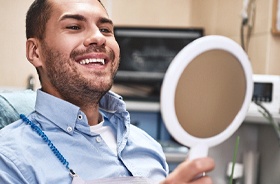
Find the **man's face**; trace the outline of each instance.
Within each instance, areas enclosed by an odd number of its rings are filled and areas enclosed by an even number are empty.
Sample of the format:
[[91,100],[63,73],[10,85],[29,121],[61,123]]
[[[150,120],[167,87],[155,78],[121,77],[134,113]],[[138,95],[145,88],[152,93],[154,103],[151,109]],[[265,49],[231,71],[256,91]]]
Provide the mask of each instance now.
[[119,64],[119,47],[115,39],[113,31],[113,25],[102,5],[96,0],[51,0],[52,10],[51,16],[47,23],[46,28],[45,38],[41,43],[42,61],[42,65],[40,69],[40,73],[43,90],[76,104],[89,97],[99,99],[106,92],[110,89]]

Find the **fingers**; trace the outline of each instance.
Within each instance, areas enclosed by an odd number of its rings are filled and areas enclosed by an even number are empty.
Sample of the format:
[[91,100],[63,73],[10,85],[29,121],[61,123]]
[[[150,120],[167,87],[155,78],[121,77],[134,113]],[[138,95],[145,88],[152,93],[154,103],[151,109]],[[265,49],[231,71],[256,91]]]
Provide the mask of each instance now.
[[191,160],[187,160],[184,162],[189,162],[188,166],[185,167],[188,167],[192,170],[190,171],[185,171],[185,173],[188,172],[191,180],[197,179],[199,175],[201,177],[204,172],[204,176],[205,174],[205,173],[210,171],[214,169],[215,164],[213,159],[208,157],[203,158],[197,159],[190,161]]
[[198,184],[202,182],[204,184],[212,183],[212,182],[211,178],[207,176],[198,178],[196,177],[200,175],[204,172],[208,172],[214,169],[215,164],[213,159],[208,157],[204,157],[206,158],[201,158],[193,160],[187,160],[181,163],[166,179],[162,184],[190,183],[194,184]]
[[205,177],[202,177],[191,182],[190,184],[213,184],[213,183],[212,179],[208,176],[203,176]]

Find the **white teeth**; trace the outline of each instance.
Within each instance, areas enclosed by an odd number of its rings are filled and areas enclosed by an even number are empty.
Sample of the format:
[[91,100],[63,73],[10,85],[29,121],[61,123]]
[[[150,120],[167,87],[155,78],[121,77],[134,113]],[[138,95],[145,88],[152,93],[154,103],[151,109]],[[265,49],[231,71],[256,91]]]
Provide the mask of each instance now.
[[103,66],[105,63],[104,59],[99,59],[101,58],[97,59],[85,59],[81,61],[80,60],[80,64],[85,65],[85,64],[94,63],[101,63]]

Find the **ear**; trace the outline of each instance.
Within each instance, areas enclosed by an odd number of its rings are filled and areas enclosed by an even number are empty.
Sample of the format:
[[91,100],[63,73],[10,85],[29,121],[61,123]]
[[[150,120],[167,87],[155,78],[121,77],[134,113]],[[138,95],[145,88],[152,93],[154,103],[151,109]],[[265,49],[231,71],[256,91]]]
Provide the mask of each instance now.
[[38,67],[42,66],[42,56],[40,52],[39,43],[40,43],[38,39],[34,38],[29,38],[26,42],[26,56],[29,61],[33,66],[37,68]]

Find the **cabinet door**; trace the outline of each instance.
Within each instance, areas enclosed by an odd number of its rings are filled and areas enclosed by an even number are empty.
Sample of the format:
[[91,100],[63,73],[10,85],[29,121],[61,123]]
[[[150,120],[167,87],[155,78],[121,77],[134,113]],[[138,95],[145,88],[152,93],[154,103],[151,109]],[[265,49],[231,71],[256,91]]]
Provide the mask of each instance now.
[[164,142],[166,141],[170,141],[172,138],[168,131],[162,118],[162,116],[159,120],[160,124],[159,133],[159,139]]
[[152,137],[157,140],[158,140],[159,126],[159,119],[160,114],[155,112],[140,112],[132,111],[131,113],[130,111],[131,120],[131,124],[132,124],[140,128],[146,132]]

